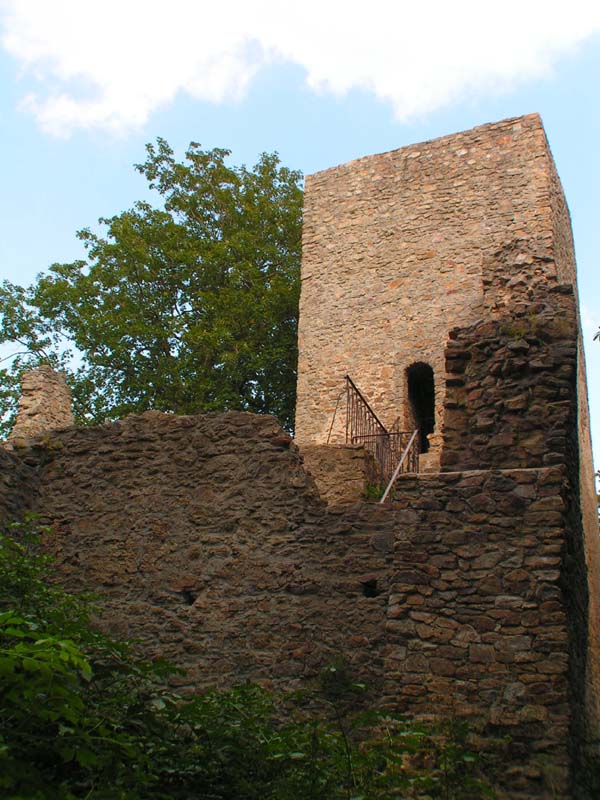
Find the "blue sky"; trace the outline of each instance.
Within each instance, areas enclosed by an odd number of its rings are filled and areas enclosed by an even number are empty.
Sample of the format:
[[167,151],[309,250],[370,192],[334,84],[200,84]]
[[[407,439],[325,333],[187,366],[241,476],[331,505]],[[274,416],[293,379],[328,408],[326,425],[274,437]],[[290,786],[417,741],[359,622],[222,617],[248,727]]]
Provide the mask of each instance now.
[[507,0],[494,5],[462,0],[450,4],[433,0],[420,10],[408,3],[377,0],[355,7],[350,0],[309,0],[294,7],[272,0],[224,0],[218,5],[197,0],[173,0],[167,5],[150,0],[87,0],[0,0],[0,98],[3,190],[0,196],[0,277],[24,284],[53,263],[71,261],[83,254],[74,232],[125,209],[146,194],[145,183],[131,165],[144,159],[144,144],[162,135],[181,155],[190,140],[231,149],[234,163],[254,163],[260,151],[278,151],[283,163],[307,174],[363,155],[384,151],[492,121],[536,111],[541,114],[570,207],[577,253],[597,465],[600,461],[600,344],[591,341],[600,320],[600,88],[600,4],[574,0],[570,3]]

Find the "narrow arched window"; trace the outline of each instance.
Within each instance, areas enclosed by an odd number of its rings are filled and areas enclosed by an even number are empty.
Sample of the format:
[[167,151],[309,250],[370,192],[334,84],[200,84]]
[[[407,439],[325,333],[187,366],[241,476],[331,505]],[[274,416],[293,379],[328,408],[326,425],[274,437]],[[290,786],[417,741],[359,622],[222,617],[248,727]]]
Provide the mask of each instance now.
[[425,454],[429,448],[428,434],[433,433],[435,425],[435,393],[433,368],[424,362],[417,362],[408,367],[406,372],[407,380],[407,393],[409,409],[415,425],[420,430],[420,451]]

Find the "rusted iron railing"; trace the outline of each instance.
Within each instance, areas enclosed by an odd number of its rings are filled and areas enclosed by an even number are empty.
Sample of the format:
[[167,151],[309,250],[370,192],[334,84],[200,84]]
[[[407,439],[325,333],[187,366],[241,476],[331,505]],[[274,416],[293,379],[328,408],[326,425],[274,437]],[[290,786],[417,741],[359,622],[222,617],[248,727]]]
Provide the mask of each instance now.
[[349,375],[345,375],[346,387],[346,441],[352,443],[362,443],[365,438],[371,439],[375,437],[389,434],[386,429],[368,403]]
[[[418,437],[412,433],[399,430],[399,419],[395,422],[390,431],[386,429],[350,377],[346,375],[346,443],[363,445],[370,457],[367,463],[367,480],[374,486],[384,487],[388,484],[397,466],[402,458],[402,472],[418,472]],[[411,441],[411,447],[407,447]]]

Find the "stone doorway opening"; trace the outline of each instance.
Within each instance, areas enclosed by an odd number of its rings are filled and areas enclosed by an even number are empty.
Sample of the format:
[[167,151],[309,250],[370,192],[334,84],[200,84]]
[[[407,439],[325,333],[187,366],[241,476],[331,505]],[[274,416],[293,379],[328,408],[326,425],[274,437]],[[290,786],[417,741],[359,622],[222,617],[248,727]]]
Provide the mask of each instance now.
[[421,453],[427,453],[429,449],[428,435],[433,433],[435,425],[435,397],[434,376],[432,367],[424,362],[416,362],[409,366],[406,371],[408,405],[409,413],[416,428],[420,431],[419,441]]

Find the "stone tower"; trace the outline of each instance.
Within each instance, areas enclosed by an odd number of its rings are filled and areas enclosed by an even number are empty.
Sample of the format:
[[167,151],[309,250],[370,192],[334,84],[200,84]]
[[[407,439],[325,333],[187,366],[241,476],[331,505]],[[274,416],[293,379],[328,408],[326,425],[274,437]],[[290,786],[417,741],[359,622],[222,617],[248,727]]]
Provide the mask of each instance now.
[[575,262],[568,210],[539,115],[532,114],[353,161],[307,177],[305,198],[296,432],[299,445],[345,442],[343,414],[331,425],[346,373],[350,375],[386,427],[421,428],[424,448],[438,465],[444,419],[444,353],[450,330],[498,313],[515,286],[541,282],[575,284]]

